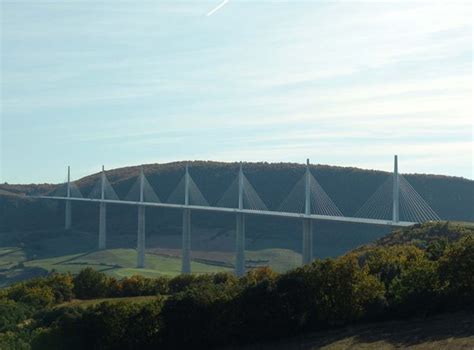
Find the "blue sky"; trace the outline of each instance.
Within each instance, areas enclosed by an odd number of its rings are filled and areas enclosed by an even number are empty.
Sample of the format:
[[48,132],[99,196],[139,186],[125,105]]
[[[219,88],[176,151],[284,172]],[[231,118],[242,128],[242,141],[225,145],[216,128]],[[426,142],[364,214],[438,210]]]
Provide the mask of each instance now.
[[356,1],[255,1],[231,0],[210,16],[205,15],[222,1],[5,1],[1,0],[1,147],[0,180],[12,183],[64,181],[66,165],[71,164],[74,177],[80,177],[99,170],[102,164],[109,168],[131,165],[189,159],[229,161],[280,161],[303,162],[308,158],[317,163],[390,170],[393,154],[399,153],[401,172],[436,173],[473,178],[472,47],[472,2]]

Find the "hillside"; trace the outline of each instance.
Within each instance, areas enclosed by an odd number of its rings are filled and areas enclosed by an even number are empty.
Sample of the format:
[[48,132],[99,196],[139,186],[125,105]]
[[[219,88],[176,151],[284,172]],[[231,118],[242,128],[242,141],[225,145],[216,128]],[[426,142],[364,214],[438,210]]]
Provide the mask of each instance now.
[[364,246],[359,247],[354,251],[363,251],[378,247],[387,247],[401,245],[414,245],[424,249],[431,244],[442,241],[447,243],[456,241],[464,237],[474,234],[474,223],[469,223],[451,222],[447,221],[445,222],[433,222],[415,225],[411,227],[393,230],[392,232],[381,238]]
[[[0,289],[0,347],[7,349],[119,349],[248,349],[375,349],[412,348],[421,350],[438,348],[471,349],[474,345],[473,301],[474,289],[474,230],[472,226],[442,222],[425,224],[393,232],[383,239],[334,259],[317,260],[311,264],[279,274],[267,268],[253,269],[241,278],[225,273],[152,277],[134,276],[118,279],[92,268],[99,258],[96,253],[85,256],[70,257],[72,261],[87,261],[90,266],[76,274],[53,274]],[[127,264],[127,251],[116,251],[113,259],[119,264]]]
[[[76,271],[90,264],[102,264],[101,269],[112,275],[128,275],[134,273],[134,250],[136,246],[136,210],[126,206],[109,205],[107,215],[107,245],[109,254],[101,254],[102,260],[95,263],[87,260],[71,261],[73,256],[92,256],[97,246],[98,214],[97,206],[89,203],[73,203],[73,231],[67,233],[62,229],[64,221],[64,204],[60,202],[29,199],[26,195],[54,193],[61,185],[42,184],[20,185],[5,185],[0,185],[0,248],[0,283],[6,284],[22,279],[45,274],[52,269],[59,271]],[[301,246],[301,224],[299,220],[258,217],[248,217],[246,224],[247,267],[268,266],[281,272],[299,265]],[[195,272],[233,268],[235,220],[232,215],[195,212],[193,216],[192,247]],[[146,224],[148,268],[142,272],[148,276],[178,274],[181,242],[181,213],[177,211],[148,207]],[[390,174],[378,171],[320,165],[314,165],[311,171],[344,214],[352,215]],[[453,220],[474,220],[474,182],[460,178],[430,175],[405,175],[411,183],[441,217]],[[390,228],[343,223],[319,222],[314,227],[314,255],[319,258],[338,256],[359,246],[375,241],[390,232]],[[276,208],[303,174],[304,168],[301,164],[279,163],[244,163],[245,174],[269,208]],[[234,178],[238,169],[238,163],[192,162],[190,173],[210,204],[215,204]],[[160,198],[165,201],[182,176],[184,162],[163,164],[151,164],[144,167],[146,176]],[[107,176],[120,198],[124,198],[134,182],[139,171],[139,167],[127,167],[108,171]],[[82,193],[87,196],[100,174],[94,174],[76,181]],[[117,264],[114,258],[116,251],[127,252],[128,260],[126,264]]]
[[[321,165],[313,165],[312,171],[316,178],[344,215],[353,215],[390,174],[386,172],[353,168]],[[418,174],[407,174],[406,178],[435,211],[445,220],[474,221],[474,182],[463,178]],[[5,230],[30,228],[34,229],[49,228],[62,223],[60,212],[61,208],[54,210],[55,205],[25,199],[21,195],[45,194],[53,192],[60,185],[0,185],[0,190],[18,195],[13,196],[0,193],[0,212]],[[304,165],[289,163],[244,163],[244,169],[246,175],[257,191],[262,199],[270,209],[276,209],[304,173]],[[236,176],[238,169],[238,163],[226,163],[197,161],[190,163],[191,175],[210,204],[216,203]],[[144,166],[146,176],[161,200],[167,199],[183,174],[184,162],[163,164],[150,164]],[[127,167],[107,171],[108,178],[120,198],[124,198],[132,186],[139,172],[139,167]],[[94,227],[94,219],[89,217],[92,211],[77,204],[75,219],[84,227]],[[75,181],[83,194],[87,195],[99,178],[99,174],[94,174]],[[113,213],[114,218],[123,215],[122,207]],[[127,215],[121,226],[132,226]],[[200,223],[207,222],[207,217],[195,219]],[[150,224],[154,225],[159,223],[155,220]]]
[[353,326],[341,329],[319,332],[294,339],[276,343],[266,343],[240,348],[230,348],[226,350],[234,350],[238,349],[247,350],[332,350],[355,349],[378,350],[406,349],[421,350],[448,349],[474,349],[474,316],[470,313],[463,313],[445,314],[419,319],[373,323],[365,325]]
[[[312,172],[335,203],[345,215],[353,215],[387,177],[390,173],[355,168],[320,165],[312,165]],[[463,178],[436,175],[409,174],[405,176],[413,186],[441,217],[447,220],[474,221],[473,203],[474,193],[474,182]],[[244,172],[268,207],[276,209],[304,173],[304,165],[289,163],[244,163]],[[34,206],[37,202],[25,200],[21,195],[44,194],[53,192],[59,185],[12,185],[2,184],[0,189],[17,195],[17,198],[4,198],[9,196],[0,195],[0,212],[5,221],[4,225],[9,229],[34,227],[36,229],[59,224],[58,216],[42,203],[41,208],[49,215],[41,220],[35,215],[23,221],[19,220],[21,214],[11,212],[11,206],[22,209],[19,213],[31,213],[28,206]],[[196,161],[190,163],[191,175],[209,203],[214,204],[218,201],[237,174],[238,163],[228,163]],[[158,195],[163,200],[167,199],[183,174],[185,162],[144,165],[145,174]],[[124,198],[130,189],[139,173],[139,167],[126,167],[107,171],[107,176],[120,198]],[[82,192],[86,196],[99,178],[99,174],[94,174],[75,181]],[[82,218],[83,211],[79,210],[78,218]]]

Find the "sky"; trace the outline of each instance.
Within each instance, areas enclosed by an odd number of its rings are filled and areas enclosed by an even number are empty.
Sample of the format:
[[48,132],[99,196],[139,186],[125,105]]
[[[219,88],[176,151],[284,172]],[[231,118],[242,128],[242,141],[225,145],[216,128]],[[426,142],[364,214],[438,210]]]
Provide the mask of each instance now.
[[85,1],[0,0],[1,41],[0,182],[19,183],[61,182],[65,180],[67,164],[71,166],[73,179],[99,171],[103,163],[107,169],[132,165],[187,160],[303,162],[309,157],[313,163],[391,170],[394,154],[399,154],[399,168],[402,173],[431,173],[460,176],[473,179],[473,6],[471,1],[247,1],[243,0],[213,1]]

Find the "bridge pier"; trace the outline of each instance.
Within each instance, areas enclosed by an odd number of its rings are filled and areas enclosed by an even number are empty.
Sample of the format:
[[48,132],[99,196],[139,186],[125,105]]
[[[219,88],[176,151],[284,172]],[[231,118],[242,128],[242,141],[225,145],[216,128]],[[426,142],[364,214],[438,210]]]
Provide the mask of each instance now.
[[191,209],[183,209],[183,216],[182,239],[182,273],[191,273]]
[[[70,230],[71,226],[72,219],[71,210],[71,202],[70,200],[66,200],[65,207],[65,230]],[[68,166],[67,185],[67,192],[66,194],[67,198],[71,198],[70,179],[70,166]]]
[[137,244],[137,267],[140,268],[144,268],[145,266],[145,212],[146,208],[143,206],[139,206],[138,209],[138,221]]
[[394,157],[394,161],[393,182],[393,193],[392,214],[392,221],[396,223],[400,222],[399,221],[399,181],[400,181],[398,173],[398,157],[396,154]]
[[71,210],[71,202],[70,200],[66,200],[65,207],[65,230],[70,230],[71,228],[72,219]]
[[[191,273],[191,210],[187,208],[183,209],[182,232],[182,274]],[[190,183],[189,168],[187,163],[185,167],[184,184],[185,188],[184,195],[184,205],[187,206],[190,204],[190,196],[189,189]]]
[[245,215],[239,212],[236,216],[236,255],[235,272],[238,277],[244,276],[245,272]]
[[303,222],[303,228],[302,251],[302,261],[303,265],[311,263],[313,258],[312,246],[313,246],[312,224],[312,220],[310,219],[304,219]]
[[106,203],[101,202],[99,205],[99,250],[106,249]]
[[[106,247],[106,203],[102,202],[100,202],[99,207],[99,250],[105,249]],[[104,166],[102,166],[101,183],[101,199],[104,200],[105,198],[105,180],[106,182]]]
[[[146,223],[145,219],[146,207],[142,205],[138,205],[138,218],[137,241],[137,268],[145,268],[145,232],[146,226],[145,228]],[[142,165],[140,172],[139,182],[140,186],[139,193],[139,200],[142,204],[145,200],[144,195],[144,186],[145,178],[143,166]]]
[[[312,260],[312,220],[306,217],[303,221],[303,226],[302,249],[302,264],[304,265],[310,263]],[[305,179],[305,215],[311,215],[311,182],[310,163],[308,158],[307,161]]]
[[[240,277],[245,274],[245,217],[243,213],[236,213],[236,251],[235,272],[236,276]],[[238,209],[243,209],[244,201],[244,195],[243,191],[244,183],[244,177],[243,173],[242,162],[240,162],[238,177]]]

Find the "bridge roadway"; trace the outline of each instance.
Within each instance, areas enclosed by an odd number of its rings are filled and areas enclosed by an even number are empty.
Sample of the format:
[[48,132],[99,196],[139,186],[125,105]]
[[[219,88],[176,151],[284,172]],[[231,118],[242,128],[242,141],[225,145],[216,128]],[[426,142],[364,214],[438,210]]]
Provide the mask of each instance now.
[[195,211],[208,211],[228,213],[239,213],[253,215],[258,215],[280,217],[306,219],[354,223],[397,227],[407,227],[416,224],[415,222],[383,220],[375,219],[324,215],[297,213],[272,211],[268,210],[254,210],[233,208],[177,204],[165,203],[145,202],[117,200],[98,199],[48,196],[29,196],[30,198],[51,199],[58,200],[77,201],[116,204],[138,206],[159,207],[175,209],[187,209]]

